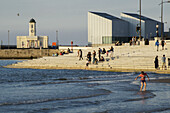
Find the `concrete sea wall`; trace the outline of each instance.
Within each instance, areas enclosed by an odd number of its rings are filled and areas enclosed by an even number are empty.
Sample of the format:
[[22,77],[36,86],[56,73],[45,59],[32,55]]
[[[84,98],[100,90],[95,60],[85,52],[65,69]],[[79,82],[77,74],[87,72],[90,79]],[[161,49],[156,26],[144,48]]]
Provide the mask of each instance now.
[[26,59],[35,58],[39,58],[45,56],[52,56],[53,53],[59,52],[59,50],[55,49],[40,49],[42,50],[38,49],[0,49],[0,59]]

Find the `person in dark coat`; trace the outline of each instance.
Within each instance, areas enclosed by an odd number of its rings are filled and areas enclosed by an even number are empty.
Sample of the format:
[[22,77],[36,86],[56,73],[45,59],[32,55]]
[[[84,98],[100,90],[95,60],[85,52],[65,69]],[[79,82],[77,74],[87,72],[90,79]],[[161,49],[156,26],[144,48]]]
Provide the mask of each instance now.
[[103,54],[107,53],[106,52],[105,48],[103,48],[102,53]]
[[163,51],[164,49],[165,42],[163,38],[161,42],[162,48]]
[[96,52],[97,51],[93,50],[93,65],[95,62],[95,58],[96,60],[95,55],[96,57]]
[[91,52],[88,52],[87,56],[89,63],[90,65],[91,63]]
[[159,69],[159,68],[158,55],[157,57],[156,55],[155,59],[154,64],[155,62],[155,69]]
[[79,60],[83,60],[82,54],[82,50],[80,48],[79,50]]
[[101,53],[102,52],[100,48],[99,47],[98,53],[99,59],[100,61]]

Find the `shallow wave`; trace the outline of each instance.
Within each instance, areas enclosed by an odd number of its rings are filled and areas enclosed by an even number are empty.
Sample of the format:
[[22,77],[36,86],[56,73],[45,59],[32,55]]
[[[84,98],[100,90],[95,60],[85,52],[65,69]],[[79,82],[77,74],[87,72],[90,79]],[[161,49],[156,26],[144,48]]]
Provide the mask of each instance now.
[[60,81],[56,82],[43,82],[30,84],[34,86],[35,85],[47,85],[54,84],[58,84],[71,83],[79,83],[88,82],[86,81]]
[[132,81],[132,79],[125,79],[121,80],[117,80],[117,81],[124,82]]
[[170,86],[170,84],[166,84],[166,86]]
[[117,83],[119,81],[113,81],[108,80],[104,81],[89,81],[86,83],[96,83],[100,84],[98,83],[102,84],[106,84],[110,83],[108,84],[113,83]]
[[159,77],[159,79],[169,79],[170,77]]
[[19,62],[22,62],[22,60],[0,60],[0,67],[5,66]]
[[124,74],[120,73],[116,73],[118,74],[111,75],[107,75],[93,76],[89,76],[89,78],[92,78],[90,79],[95,78],[109,78],[122,77],[132,76],[133,73],[122,73]]
[[42,99],[29,100],[25,100],[16,102],[8,102],[0,103],[0,106],[3,106],[16,105],[31,104],[41,103],[53,101],[64,100],[70,100],[75,99],[88,98],[95,97],[103,95],[107,95],[111,93],[111,91],[104,89],[98,89],[98,91],[101,91],[95,94],[82,95],[78,95],[74,97],[70,97],[56,98]]
[[138,85],[139,85],[140,81],[136,81],[138,80],[134,81],[136,80],[133,81],[129,84]]

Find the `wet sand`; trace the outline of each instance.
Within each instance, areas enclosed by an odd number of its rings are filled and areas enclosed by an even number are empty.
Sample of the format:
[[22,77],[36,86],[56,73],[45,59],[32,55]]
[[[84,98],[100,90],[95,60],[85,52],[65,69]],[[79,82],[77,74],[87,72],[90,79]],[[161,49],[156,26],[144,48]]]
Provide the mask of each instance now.
[[62,66],[64,67],[52,66],[41,66],[43,65],[39,66],[19,66],[10,65],[6,66],[2,66],[5,68],[23,68],[38,69],[61,69],[59,70],[64,69],[70,69],[75,70],[73,69],[77,70],[81,69],[79,70],[87,70],[102,71],[117,72],[142,72],[140,71],[150,72],[162,74],[170,74],[170,70],[163,70],[147,69],[134,69],[118,68],[88,68],[85,66],[79,66],[75,67],[77,66],[73,67],[75,66],[71,67],[66,67]]
[[162,79],[150,80],[150,82],[157,83],[170,83],[170,78],[166,78],[168,79]]

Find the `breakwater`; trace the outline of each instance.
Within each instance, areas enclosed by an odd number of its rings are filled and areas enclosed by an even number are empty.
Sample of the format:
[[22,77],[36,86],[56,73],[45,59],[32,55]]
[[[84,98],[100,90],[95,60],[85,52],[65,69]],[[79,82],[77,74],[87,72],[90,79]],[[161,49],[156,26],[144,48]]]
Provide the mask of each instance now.
[[1,49],[0,52],[0,59],[24,59],[39,58],[45,56],[52,56],[53,53],[59,52],[59,50],[55,49]]

